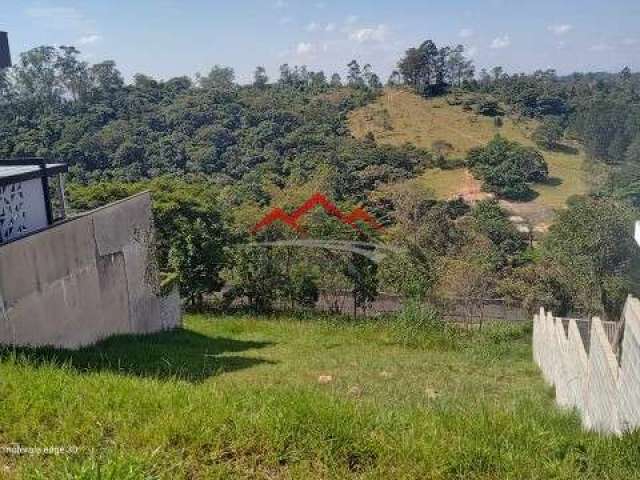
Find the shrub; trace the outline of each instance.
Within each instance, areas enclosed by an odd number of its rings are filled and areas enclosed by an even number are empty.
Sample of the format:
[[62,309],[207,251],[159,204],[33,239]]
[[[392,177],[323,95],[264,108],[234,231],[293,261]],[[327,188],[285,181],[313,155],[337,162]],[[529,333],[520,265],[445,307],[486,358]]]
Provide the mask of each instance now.
[[540,147],[549,150],[557,148],[563,136],[563,128],[559,121],[554,119],[545,119],[535,130],[532,137],[535,143]]
[[536,150],[508,140],[497,134],[486,146],[473,149],[468,153],[467,164],[475,176],[484,180],[484,189],[510,199],[523,200],[530,197],[532,193],[528,185],[532,182],[543,182],[548,176],[548,166],[542,155]]
[[498,102],[492,99],[485,99],[480,102],[475,108],[476,113],[481,115],[494,117],[504,115],[504,112],[500,106]]

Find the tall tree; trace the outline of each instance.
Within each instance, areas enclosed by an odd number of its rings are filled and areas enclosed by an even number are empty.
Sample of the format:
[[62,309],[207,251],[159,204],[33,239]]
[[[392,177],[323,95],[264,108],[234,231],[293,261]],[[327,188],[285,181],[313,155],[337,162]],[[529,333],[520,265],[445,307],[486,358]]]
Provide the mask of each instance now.
[[464,45],[459,45],[450,50],[450,51],[446,61],[447,76],[451,84],[460,87],[462,86],[464,82],[473,79],[474,72],[474,68],[472,60],[468,60],[464,55]]
[[56,68],[58,69],[60,81],[63,87],[73,100],[77,100],[84,96],[88,91],[90,85],[88,71],[88,64],[78,59],[80,53],[75,47],[69,46],[61,46],[58,50],[62,53],[58,55],[56,62]]
[[265,88],[268,83],[268,77],[266,73],[266,69],[262,66],[258,66],[254,73],[254,80],[253,85],[257,88],[261,89]]
[[387,81],[387,85],[393,87],[399,86],[402,85],[403,80],[401,75],[399,71],[398,70],[394,70],[390,75]]
[[359,87],[363,87],[365,84],[364,80],[362,76],[362,71],[360,66],[358,62],[354,59],[347,65],[348,69],[347,83],[350,86],[358,88]]
[[233,69],[229,67],[224,67],[219,65],[215,65],[206,76],[198,76],[198,82],[201,88],[206,89],[223,89],[227,90],[232,88],[234,84],[235,74]]
[[367,86],[372,89],[378,89],[383,87],[381,83],[378,75],[374,72],[372,67],[370,64],[366,64],[363,68],[363,75],[364,81]]
[[335,88],[343,86],[342,85],[342,80],[339,74],[337,73],[333,73],[331,77],[330,84],[330,86]]

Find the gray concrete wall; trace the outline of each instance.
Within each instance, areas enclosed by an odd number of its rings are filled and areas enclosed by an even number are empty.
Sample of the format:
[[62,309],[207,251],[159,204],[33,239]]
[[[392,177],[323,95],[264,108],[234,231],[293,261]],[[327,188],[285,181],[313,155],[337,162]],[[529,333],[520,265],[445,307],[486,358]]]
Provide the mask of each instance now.
[[592,318],[590,331],[579,327],[576,320],[557,318],[542,309],[534,318],[533,341],[533,359],[539,366],[546,381],[555,387],[557,404],[563,408],[576,408],[581,415],[584,427],[602,433],[619,434],[640,428],[640,302],[630,296],[626,303],[621,326],[623,335],[618,356],[611,342],[613,337],[599,318]]
[[148,333],[179,326],[181,317],[179,296],[175,292],[165,297],[159,295],[159,285],[151,249],[153,237],[150,194],[143,193],[70,220],[35,234],[0,247],[0,343],[13,345],[50,346],[74,348],[90,344],[114,334],[135,333]]

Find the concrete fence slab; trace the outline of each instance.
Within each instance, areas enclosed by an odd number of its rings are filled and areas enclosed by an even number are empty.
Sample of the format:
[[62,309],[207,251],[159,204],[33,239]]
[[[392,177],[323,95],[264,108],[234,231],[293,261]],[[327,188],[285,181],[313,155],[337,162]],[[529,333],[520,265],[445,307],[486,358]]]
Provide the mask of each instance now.
[[[555,387],[558,406],[576,409],[580,412],[585,428],[607,434],[619,434],[640,428],[640,301],[629,296],[624,311],[621,325],[604,324],[596,317],[590,322],[557,318],[542,309],[534,318],[533,337],[533,356],[547,382]],[[584,327],[591,324],[588,333]],[[621,329],[622,335],[614,334]]]

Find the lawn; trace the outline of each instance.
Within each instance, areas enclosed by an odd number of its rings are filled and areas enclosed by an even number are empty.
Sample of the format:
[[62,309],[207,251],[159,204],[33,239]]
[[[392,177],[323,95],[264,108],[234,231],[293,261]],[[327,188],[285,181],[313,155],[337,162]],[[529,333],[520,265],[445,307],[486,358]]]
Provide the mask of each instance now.
[[[4,350],[0,362],[0,438],[1,478],[75,479],[346,478],[471,478],[475,479],[530,478],[640,478],[640,434],[614,440],[581,431],[577,416],[555,409],[550,389],[545,387],[531,359],[529,328],[498,326],[473,334],[432,329],[423,334],[392,321],[351,322],[333,318],[298,319],[285,317],[191,316],[182,330],[149,336],[114,338],[79,352],[48,350]],[[59,455],[29,454],[15,455],[5,449],[14,443],[33,448],[60,447],[71,450]]]
[[[398,89],[386,89],[384,93],[376,102],[353,112],[349,118],[350,129],[357,138],[362,138],[370,131],[375,134],[376,141],[382,144],[400,145],[410,143],[430,150],[434,142],[441,141],[449,143],[452,149],[449,155],[455,158],[463,158],[470,148],[486,144],[498,133],[509,139],[528,145],[535,146],[530,137],[537,123],[533,120],[517,120],[505,116],[503,127],[497,128],[491,118],[464,111],[461,106],[450,106],[444,97],[427,100],[406,90]],[[543,151],[544,156],[549,166],[550,181],[545,184],[532,186],[538,196],[533,201],[524,203],[504,204],[515,213],[529,219],[536,224],[548,223],[552,219],[554,209],[563,208],[570,196],[586,193],[587,187],[583,173],[584,153],[578,149],[565,148],[561,151]],[[469,186],[463,169],[445,171],[435,169],[426,171],[422,178],[423,184],[435,192],[439,198],[445,199],[467,193]]]

